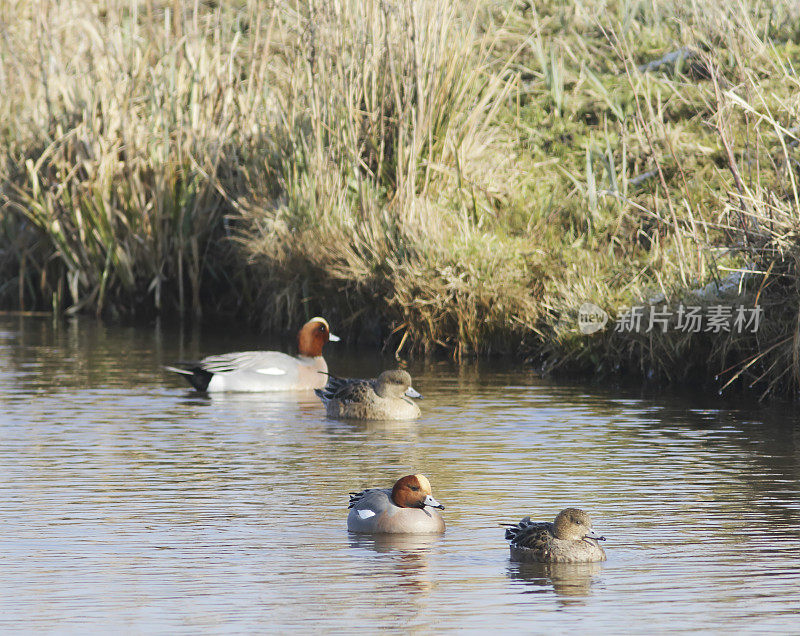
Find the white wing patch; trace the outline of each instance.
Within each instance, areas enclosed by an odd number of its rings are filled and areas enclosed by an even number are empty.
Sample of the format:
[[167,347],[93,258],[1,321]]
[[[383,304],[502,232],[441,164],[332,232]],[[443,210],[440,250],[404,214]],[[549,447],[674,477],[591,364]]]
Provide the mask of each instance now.
[[357,511],[359,516],[362,520],[370,518],[376,515],[376,514],[373,510],[362,509]]
[[286,370],[276,367],[268,367],[266,368],[256,369],[255,372],[260,374],[276,376],[282,375],[286,375]]

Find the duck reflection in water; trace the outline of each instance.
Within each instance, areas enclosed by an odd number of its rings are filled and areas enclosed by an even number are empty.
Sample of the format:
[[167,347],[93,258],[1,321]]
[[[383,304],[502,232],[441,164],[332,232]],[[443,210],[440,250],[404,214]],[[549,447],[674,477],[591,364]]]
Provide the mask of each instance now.
[[354,432],[375,433],[402,434],[404,441],[409,434],[415,439],[419,438],[418,431],[418,420],[337,420],[328,418],[325,423],[325,431],[332,435],[339,435],[343,433],[348,435]]
[[207,413],[212,414],[216,411],[229,422],[260,421],[268,420],[301,421],[319,418],[319,400],[311,393],[275,392],[271,393],[233,392],[203,393],[189,390],[178,403],[186,408],[201,407]]
[[433,583],[430,579],[429,553],[436,543],[442,540],[440,535],[424,534],[378,534],[374,535],[349,533],[349,544],[351,548],[362,548],[389,557],[381,559],[380,563],[391,569],[390,574],[398,581],[397,585],[402,588],[420,594],[427,593],[433,589]]
[[590,595],[592,585],[595,579],[601,572],[603,567],[601,563],[555,563],[517,562],[511,561],[507,571],[508,577],[513,581],[520,581],[525,583],[531,588],[525,593],[546,593],[552,588],[564,604],[580,604]]

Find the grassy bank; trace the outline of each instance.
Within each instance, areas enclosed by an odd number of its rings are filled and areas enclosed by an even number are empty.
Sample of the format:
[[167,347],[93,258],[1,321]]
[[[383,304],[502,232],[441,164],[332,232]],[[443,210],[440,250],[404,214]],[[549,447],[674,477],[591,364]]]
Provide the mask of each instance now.
[[[789,0],[768,5],[749,0],[727,9],[710,0],[671,2],[384,2],[365,0],[302,3],[138,1],[13,1],[0,7],[0,89],[8,97],[0,102],[0,197],[0,297],[3,303],[112,316],[134,314],[230,315],[273,329],[289,329],[309,314],[324,313],[354,339],[377,340],[400,352],[446,350],[455,355],[513,352],[560,371],[626,372],[670,380],[719,376],[782,393],[795,391],[800,375],[797,358],[798,100],[800,10]],[[628,306],[732,303],[765,307],[763,326],[753,333],[580,334],[576,310],[587,299],[616,317]],[[715,288],[744,267],[749,273],[733,293]]]

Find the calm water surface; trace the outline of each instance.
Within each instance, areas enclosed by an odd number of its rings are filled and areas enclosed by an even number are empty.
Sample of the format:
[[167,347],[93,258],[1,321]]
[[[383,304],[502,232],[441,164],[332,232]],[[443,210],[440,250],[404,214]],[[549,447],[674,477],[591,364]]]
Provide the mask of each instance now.
[[[49,319],[0,316],[0,631],[242,632],[315,630],[325,632],[522,630],[532,632],[800,631],[800,462],[798,414],[786,405],[730,404],[703,397],[646,397],[622,388],[583,388],[543,382],[518,365],[411,364],[416,387],[424,395],[422,419],[404,424],[353,424],[328,420],[315,397],[232,395],[210,398],[191,393],[159,368],[163,363],[228,350],[262,348],[266,344],[246,335],[182,335],[176,331],[102,326],[91,321],[53,324]],[[346,533],[347,492],[385,484],[408,472],[425,472],[446,509],[447,533],[440,539],[394,541],[362,538]],[[568,504],[587,508],[607,540],[608,563],[583,566],[521,566],[510,562],[501,524],[530,515],[547,521]],[[333,371],[346,375],[372,374],[393,364],[388,359],[330,344],[327,356]]]

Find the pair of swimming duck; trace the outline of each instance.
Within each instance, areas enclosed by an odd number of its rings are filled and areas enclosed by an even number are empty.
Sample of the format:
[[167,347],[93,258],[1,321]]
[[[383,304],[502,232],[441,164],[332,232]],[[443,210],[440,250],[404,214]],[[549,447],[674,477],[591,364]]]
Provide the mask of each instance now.
[[[391,489],[374,488],[351,494],[347,524],[348,530],[352,532],[376,534],[442,534],[445,530],[445,523],[438,510],[445,508],[433,496],[429,480],[422,474],[404,476],[396,482]],[[518,561],[561,563],[582,563],[603,561],[607,558],[599,542],[606,539],[593,531],[591,517],[585,512],[577,508],[567,508],[559,513],[553,522],[532,522],[528,516],[506,529],[505,538],[510,541],[510,556]]]
[[[347,380],[328,375],[327,365],[322,355],[324,344],[340,339],[331,333],[327,320],[317,317],[307,322],[298,333],[298,358],[272,351],[237,352],[208,357],[199,362],[166,369],[184,376],[197,391],[243,391],[252,392],[314,390],[326,406],[326,413],[332,417],[363,419],[413,419],[420,415],[419,407],[408,399],[422,397],[413,389],[410,375],[404,370],[385,371],[375,380]],[[445,508],[433,497],[430,482],[423,474],[403,476],[390,489],[372,488],[351,495],[347,525],[350,532],[377,534],[442,534],[446,527],[439,510]],[[605,539],[594,534],[590,516],[578,508],[567,508],[559,513],[553,522],[532,522],[528,516],[506,530],[512,558],[523,561],[558,562],[592,562],[605,560],[605,553],[598,541]]]
[[376,380],[344,379],[329,375],[327,364],[322,355],[324,344],[340,339],[331,333],[325,318],[316,317],[307,322],[298,333],[298,356],[294,357],[278,351],[260,351],[238,352],[207,357],[196,363],[187,363],[180,367],[165,367],[170,371],[180,374],[199,392],[239,391],[244,392],[298,391],[314,390],[325,406],[328,416],[337,418],[379,420],[398,420],[413,419],[420,416],[420,408],[409,399],[422,397],[412,386],[411,376],[404,370],[384,371]]

